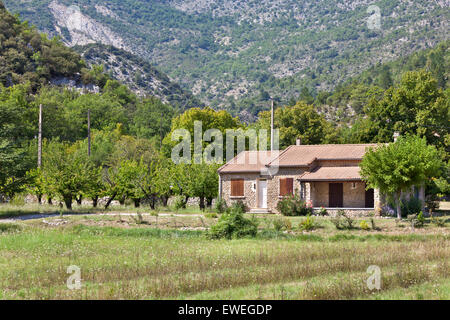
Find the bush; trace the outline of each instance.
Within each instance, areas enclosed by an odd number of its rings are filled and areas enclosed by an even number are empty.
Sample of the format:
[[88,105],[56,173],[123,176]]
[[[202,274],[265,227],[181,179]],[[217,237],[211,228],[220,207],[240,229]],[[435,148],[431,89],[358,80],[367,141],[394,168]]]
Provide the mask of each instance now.
[[242,200],[240,200],[238,201],[233,203],[231,207],[232,210],[238,210],[242,213],[246,213],[248,208],[247,207]]
[[276,231],[281,231],[290,230],[292,229],[292,225],[290,220],[289,219],[278,217],[280,218],[273,219],[272,223],[273,227]]
[[370,228],[368,224],[365,220],[362,220],[360,223],[360,227],[361,229],[366,231],[370,230]]
[[425,219],[422,211],[421,210],[417,217],[418,225],[418,227],[423,227],[425,223]]
[[255,237],[257,233],[257,223],[255,218],[251,219],[246,219],[243,214],[242,209],[238,206],[234,206],[228,209],[225,213],[221,215],[216,225],[212,226],[207,236],[212,239],[222,239],[220,238],[233,239],[240,238],[250,236]]
[[346,229],[349,230],[354,229],[354,219],[353,219],[346,214],[344,210],[339,210],[336,216],[337,217],[332,218],[331,221],[335,226],[338,230],[342,230]]
[[177,211],[177,212],[181,209],[185,207],[184,197],[182,196],[178,196],[175,198],[174,205],[175,211]]
[[314,219],[310,214],[308,214],[305,220],[301,221],[299,225],[299,229],[303,231],[310,231],[316,229],[318,225],[317,224]]
[[217,213],[222,214],[227,210],[227,205],[225,200],[221,198],[218,198],[215,203],[215,211],[216,209]]
[[277,205],[277,209],[282,215],[287,216],[305,216],[313,213],[313,209],[307,206],[305,201],[301,200],[298,195],[291,195],[286,197],[279,201]]
[[415,215],[420,213],[422,209],[422,202],[419,198],[412,197],[408,200],[403,199],[401,203],[401,209],[402,217],[406,217],[409,215]]
[[436,218],[432,217],[431,220],[431,221],[435,226],[440,227],[445,227],[446,223],[445,224],[445,219],[441,218]]
[[320,216],[328,216],[328,213],[326,209],[322,207],[321,207],[319,211],[316,213]]

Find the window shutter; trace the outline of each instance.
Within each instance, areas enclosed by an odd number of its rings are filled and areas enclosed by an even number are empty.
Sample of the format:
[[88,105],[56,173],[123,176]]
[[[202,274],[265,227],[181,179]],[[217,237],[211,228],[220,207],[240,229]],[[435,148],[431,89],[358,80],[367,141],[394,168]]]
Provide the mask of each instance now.
[[293,178],[284,178],[280,179],[280,196],[284,196],[293,194]]
[[244,196],[244,180],[242,179],[234,179],[236,180],[231,180],[231,196],[235,197]]
[[286,184],[287,186],[286,185],[287,194],[292,195],[293,193],[293,178],[287,178],[286,180]]
[[285,196],[287,191],[287,187],[286,180],[285,178],[281,179],[280,180],[280,196]]

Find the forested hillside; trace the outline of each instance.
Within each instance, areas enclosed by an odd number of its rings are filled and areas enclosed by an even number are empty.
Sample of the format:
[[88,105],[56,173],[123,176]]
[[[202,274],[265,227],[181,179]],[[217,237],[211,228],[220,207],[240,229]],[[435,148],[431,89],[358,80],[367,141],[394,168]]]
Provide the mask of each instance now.
[[[431,1],[423,0],[382,0],[378,1],[304,0],[257,1],[229,0],[214,1],[206,0],[175,0],[165,1],[131,0],[94,1],[86,0],[32,0],[25,2],[6,0],[8,8],[34,23],[43,31],[53,35],[61,35],[66,42],[71,45],[100,42],[127,50],[146,58],[169,76],[200,97],[206,104],[225,107],[236,114],[244,109],[254,115],[268,106],[267,101],[271,96],[283,103],[298,97],[305,86],[314,95],[320,91],[330,91],[337,85],[373,66],[435,45],[448,38],[448,23],[450,16],[447,2],[442,0]],[[369,29],[367,22],[374,12],[367,12],[369,5],[377,5],[381,13],[380,29]]]

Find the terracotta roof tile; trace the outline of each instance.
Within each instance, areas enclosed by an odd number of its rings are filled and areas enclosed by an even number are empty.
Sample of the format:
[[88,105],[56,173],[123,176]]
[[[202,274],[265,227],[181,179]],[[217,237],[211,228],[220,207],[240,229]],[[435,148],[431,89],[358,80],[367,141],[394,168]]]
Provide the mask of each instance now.
[[347,144],[345,145],[311,145],[291,146],[281,153],[278,159],[276,159],[280,166],[308,166],[315,160],[361,160],[365,153],[367,148],[372,147],[376,147],[376,144]]
[[270,162],[277,158],[281,151],[244,151],[237,156],[233,159],[228,162],[217,171],[220,173],[224,173],[247,172],[260,172],[266,169],[266,165]]
[[357,166],[353,166],[349,167],[319,167],[315,168],[312,172],[306,173],[300,177],[301,182],[302,181],[342,181],[361,180],[360,172],[360,168]]

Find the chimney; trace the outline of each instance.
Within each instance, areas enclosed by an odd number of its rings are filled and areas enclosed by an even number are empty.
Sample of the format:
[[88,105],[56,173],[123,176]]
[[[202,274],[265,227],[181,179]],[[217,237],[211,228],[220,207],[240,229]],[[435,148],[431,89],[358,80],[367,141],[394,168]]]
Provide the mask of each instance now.
[[398,142],[397,141],[400,136],[400,133],[396,131],[395,133],[394,131],[393,139],[394,137],[394,142]]
[[298,137],[296,140],[296,145],[299,146],[301,145],[301,137]]

